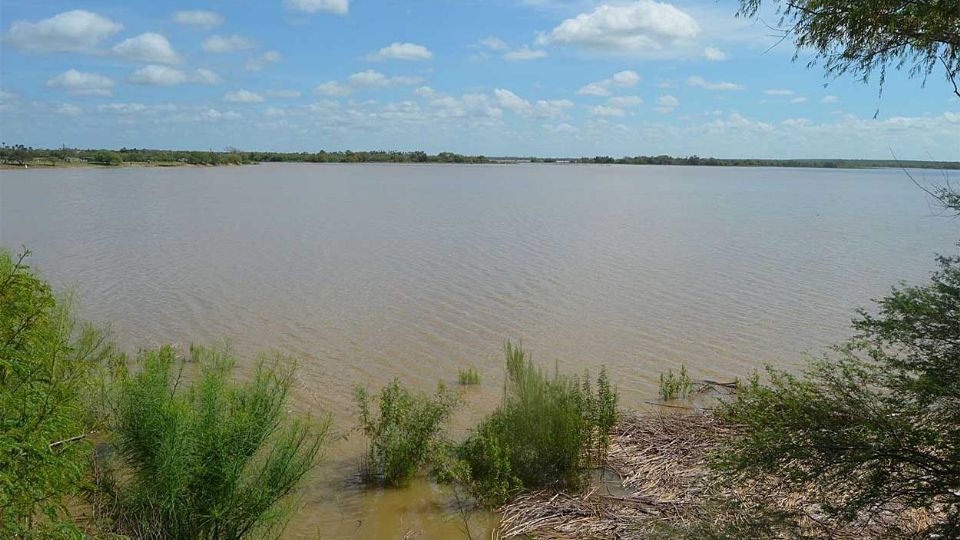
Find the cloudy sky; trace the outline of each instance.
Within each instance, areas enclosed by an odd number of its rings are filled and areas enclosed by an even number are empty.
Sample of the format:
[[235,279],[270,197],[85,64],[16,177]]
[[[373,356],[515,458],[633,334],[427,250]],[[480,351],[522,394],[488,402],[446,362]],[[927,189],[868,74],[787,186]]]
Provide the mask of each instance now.
[[765,13],[762,21],[736,19],[734,0],[694,0],[609,2],[548,0],[277,0],[110,1],[0,0],[3,24],[0,75],[0,134],[5,142],[37,146],[128,147],[310,151],[353,149],[427,150],[492,155],[551,155],[556,156],[661,154],[730,157],[887,157],[960,160],[960,104],[939,71],[923,81],[890,73],[881,98],[877,86],[848,79],[825,79],[820,68],[807,68],[804,53],[794,62],[791,43],[777,44],[775,13]]

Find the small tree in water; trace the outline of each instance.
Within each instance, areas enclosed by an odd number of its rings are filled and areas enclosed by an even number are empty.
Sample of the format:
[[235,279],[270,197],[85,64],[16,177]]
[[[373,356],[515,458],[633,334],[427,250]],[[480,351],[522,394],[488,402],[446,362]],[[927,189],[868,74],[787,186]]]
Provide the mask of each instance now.
[[230,381],[234,360],[228,351],[191,347],[190,365],[198,367],[197,377],[188,387],[183,380],[185,361],[177,358],[170,346],[140,354],[140,371],[129,375],[123,365],[119,366],[116,394],[112,399],[113,430],[121,462],[118,470],[106,482],[98,503],[107,509],[117,531],[131,536],[170,539],[237,539],[263,535],[284,525],[284,504],[306,474],[314,466],[327,435],[329,422],[311,423],[297,419],[287,421],[285,404],[293,379],[292,364],[281,358],[261,359],[252,380],[243,384]]

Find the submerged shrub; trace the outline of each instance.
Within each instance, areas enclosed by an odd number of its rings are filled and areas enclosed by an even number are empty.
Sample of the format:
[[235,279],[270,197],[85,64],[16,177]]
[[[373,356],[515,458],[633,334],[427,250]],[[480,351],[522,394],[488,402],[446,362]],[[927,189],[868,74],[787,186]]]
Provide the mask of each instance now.
[[389,385],[382,389],[378,397],[378,410],[376,416],[371,410],[369,393],[361,387],[355,391],[355,398],[359,406],[361,429],[368,438],[368,451],[362,472],[368,481],[382,481],[394,486],[405,486],[427,461],[433,446],[439,442],[442,428],[459,401],[441,385],[433,396],[410,391],[394,379]]
[[593,396],[587,377],[582,380],[557,373],[549,377],[532,362],[523,349],[508,342],[505,346],[507,377],[503,401],[498,409],[485,419],[461,447],[460,456],[469,466],[472,486],[477,497],[488,504],[500,504],[521,488],[533,489],[546,487],[573,488],[581,486],[586,469],[596,463],[605,452],[610,430],[616,421],[616,392],[611,388],[604,369],[598,382],[598,394]]
[[461,369],[458,370],[458,381],[460,385],[476,385],[480,384],[480,377],[479,372],[473,368],[469,368],[465,370]]
[[29,251],[14,260],[6,250],[0,249],[0,536],[14,538],[51,538],[80,536],[68,514],[64,498],[77,492],[91,453],[91,446],[85,437],[95,426],[90,404],[97,369],[111,353],[101,332],[77,324],[72,316],[70,298],[56,299],[49,285],[25,263]]
[[666,401],[677,399],[684,399],[689,396],[693,389],[693,383],[686,370],[685,365],[681,365],[679,375],[675,375],[671,368],[665,376],[662,372],[659,378],[659,389],[660,397]]
[[[122,365],[118,368],[116,393],[112,402],[114,435],[120,463],[105,486],[115,483],[111,491],[101,495],[100,505],[108,509],[117,531],[136,537],[147,536],[168,539],[236,539],[259,535],[283,525],[284,504],[317,460],[328,431],[328,420],[314,424],[302,419],[288,420],[285,405],[293,379],[293,365],[281,358],[261,358],[251,382],[240,383],[230,380],[234,359],[226,350],[191,347],[190,363],[176,357],[170,346],[141,353],[138,363],[141,371],[130,375]],[[186,385],[183,369],[188,366],[197,368],[192,384]]]

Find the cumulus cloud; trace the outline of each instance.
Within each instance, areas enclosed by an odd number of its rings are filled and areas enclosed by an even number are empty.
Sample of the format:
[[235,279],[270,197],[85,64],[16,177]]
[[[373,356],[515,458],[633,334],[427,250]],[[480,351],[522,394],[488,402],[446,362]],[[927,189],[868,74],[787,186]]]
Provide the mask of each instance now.
[[14,21],[4,38],[6,42],[21,51],[38,53],[53,52],[91,52],[103,41],[119,32],[123,26],[100,15],[82,10],[71,10],[37,22]]
[[275,98],[292,99],[301,97],[301,92],[296,90],[288,90],[283,89],[279,90],[271,90],[266,92],[266,95]]
[[320,12],[326,12],[341,15],[346,15],[349,10],[349,0],[284,0],[283,4],[286,9],[310,14],[314,14]]
[[591,108],[591,113],[596,116],[607,117],[621,117],[625,115],[625,112],[622,108],[600,105]]
[[48,87],[60,89],[70,94],[77,95],[104,96],[111,96],[114,83],[109,77],[95,73],[85,73],[74,69],[70,69],[48,80],[46,84]]
[[216,73],[208,69],[200,68],[195,71],[192,77],[192,82],[195,82],[199,84],[212,85],[220,84],[222,82],[222,78]]
[[838,97],[834,95],[825,95],[827,96],[823,96],[820,100],[820,103],[825,104],[835,104],[839,102],[840,101]]
[[225,36],[221,35],[215,35],[208,38],[202,42],[201,46],[204,51],[210,53],[229,53],[253,49],[257,44],[252,40],[243,36],[234,34]]
[[168,66],[156,65],[149,65],[135,71],[127,80],[134,84],[153,86],[163,86],[163,87],[176,86],[185,83],[188,79],[185,73],[177,69]]
[[249,104],[254,103],[260,103],[266,100],[262,95],[243,89],[227,92],[224,96],[224,100],[228,102]]
[[394,42],[374,53],[367,55],[366,59],[375,61],[392,60],[404,60],[411,61],[432,59],[433,54],[430,50],[423,46],[418,44],[402,42]]
[[82,113],[82,109],[76,105],[64,103],[57,107],[56,111],[57,113],[69,116],[74,116],[78,115]]
[[490,50],[495,51],[501,51],[505,50],[509,48],[508,44],[502,40],[496,37],[491,36],[480,40],[479,43],[482,46]]
[[282,55],[277,51],[273,50],[269,50],[248,60],[245,66],[247,70],[254,71],[259,71],[263,69],[268,65],[280,62],[282,59]]
[[729,82],[710,82],[698,76],[692,76],[687,79],[687,84],[690,86],[704,88],[710,90],[721,91],[742,90],[744,86]]
[[503,56],[504,59],[510,61],[516,61],[533,60],[543,58],[547,56],[547,52],[542,50],[532,49],[529,46],[526,45],[514,50],[506,52]]
[[425,98],[430,98],[436,96],[437,94],[436,90],[428,86],[420,86],[414,90],[414,94],[420,97]]
[[320,95],[343,97],[350,95],[352,92],[352,88],[344,84],[334,81],[328,81],[315,87],[314,92]]
[[129,60],[154,63],[175,64],[182,62],[182,58],[173,48],[167,38],[157,33],[148,32],[122,41],[113,47],[114,54]]
[[402,76],[388,76],[374,70],[366,70],[361,72],[355,73],[348,77],[348,83],[354,87],[385,87],[397,85],[412,84],[420,83],[422,79],[416,77]]
[[667,114],[673,111],[680,103],[678,99],[671,95],[662,95],[658,97],[656,102],[657,106],[653,109],[663,114]]
[[726,53],[720,49],[712,46],[709,46],[704,49],[703,53],[703,57],[707,60],[712,61],[723,61],[727,59]]
[[212,29],[222,24],[225,20],[224,16],[216,12],[205,10],[185,10],[175,12],[173,16],[173,21],[180,24],[191,26],[203,29]]
[[615,73],[612,77],[591,83],[580,88],[577,92],[578,95],[583,95],[604,97],[611,95],[611,87],[631,87],[640,82],[641,78],[636,72],[630,70],[626,70]]
[[806,97],[799,96],[801,97],[796,97],[790,100],[790,103],[796,104],[803,103],[807,101]]
[[548,33],[542,34],[538,39],[538,43],[580,47],[600,51],[623,52],[641,52],[659,51],[692,41],[699,34],[700,28],[692,16],[670,4],[648,0],[641,0],[633,4],[621,5],[602,4],[593,11],[564,21]]
[[643,100],[640,96],[630,95],[628,96],[618,96],[612,97],[607,100],[607,104],[614,107],[624,107],[637,106],[643,104]]

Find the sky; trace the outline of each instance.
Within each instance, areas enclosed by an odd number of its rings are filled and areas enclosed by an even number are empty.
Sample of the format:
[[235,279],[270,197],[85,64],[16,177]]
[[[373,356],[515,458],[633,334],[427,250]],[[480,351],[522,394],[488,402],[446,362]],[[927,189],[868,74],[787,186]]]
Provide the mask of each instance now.
[[876,80],[865,84],[850,77],[826,78],[820,67],[807,67],[811,55],[778,38],[776,12],[764,11],[758,19],[737,18],[734,0],[696,0],[601,2],[585,0],[112,0],[0,0],[0,137],[6,143],[40,147],[222,149],[277,151],[359,150],[444,151],[493,156],[694,155],[719,157],[919,159],[960,160],[960,103],[940,71],[913,80],[904,73],[888,73],[881,97]]

